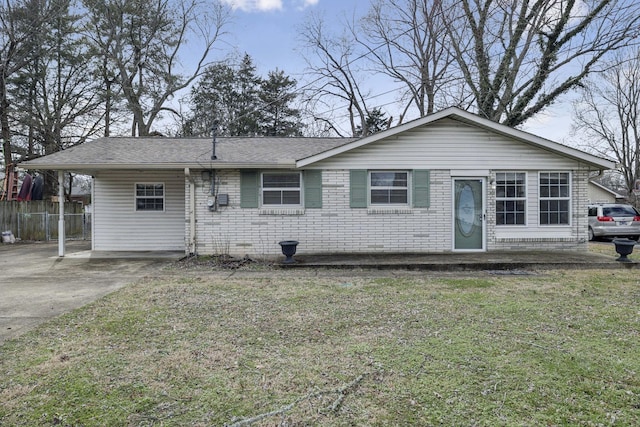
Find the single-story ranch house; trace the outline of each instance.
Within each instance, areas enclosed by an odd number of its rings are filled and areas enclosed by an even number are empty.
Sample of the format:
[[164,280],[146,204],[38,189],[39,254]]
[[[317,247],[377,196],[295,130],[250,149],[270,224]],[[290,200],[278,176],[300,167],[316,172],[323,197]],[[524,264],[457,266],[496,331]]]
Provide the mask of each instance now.
[[451,108],[364,138],[294,138],[250,137],[218,138],[215,147],[210,138],[103,138],[20,164],[26,169],[69,171],[93,175],[93,250],[126,251],[183,250],[188,254],[217,254],[275,256],[280,254],[279,240],[298,240],[298,254],[329,253],[423,253],[477,251],[586,249],[587,239],[588,178],[591,173],[616,167],[614,162],[505,126],[455,108]]

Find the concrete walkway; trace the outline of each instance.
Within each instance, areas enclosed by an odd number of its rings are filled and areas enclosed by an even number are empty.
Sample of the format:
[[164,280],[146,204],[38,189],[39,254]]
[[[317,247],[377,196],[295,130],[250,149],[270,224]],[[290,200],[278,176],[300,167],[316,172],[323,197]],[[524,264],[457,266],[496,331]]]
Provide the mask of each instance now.
[[357,268],[414,270],[435,271],[470,271],[493,270],[524,270],[535,269],[539,270],[560,269],[599,269],[636,268],[639,264],[634,262],[626,263],[616,262],[617,256],[611,256],[589,253],[561,251],[555,252],[542,252],[512,251],[510,252],[453,253],[427,254],[381,254],[359,255],[315,255],[311,256],[301,255],[294,256],[296,263],[281,266],[288,268],[323,268],[344,269]]
[[32,243],[0,244],[0,344],[7,339],[16,337],[48,319],[82,306],[114,291],[143,277],[158,275],[163,265],[182,257],[182,253],[157,253],[153,255],[143,253],[127,257],[114,257],[107,253],[91,253],[90,242],[78,241],[71,241],[67,243],[68,256],[59,259],[57,243]]

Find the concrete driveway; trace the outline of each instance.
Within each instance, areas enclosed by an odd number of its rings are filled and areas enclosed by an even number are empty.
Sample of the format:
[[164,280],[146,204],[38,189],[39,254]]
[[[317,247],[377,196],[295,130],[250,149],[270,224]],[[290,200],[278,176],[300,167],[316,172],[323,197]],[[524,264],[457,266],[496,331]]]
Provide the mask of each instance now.
[[80,241],[69,241],[67,245],[67,257],[61,258],[57,257],[58,250],[57,243],[32,243],[0,244],[0,345],[7,339],[16,337],[48,319],[82,306],[137,280],[145,276],[160,274],[162,267],[173,260],[181,257],[180,253],[134,253],[119,254],[90,252],[90,242]]

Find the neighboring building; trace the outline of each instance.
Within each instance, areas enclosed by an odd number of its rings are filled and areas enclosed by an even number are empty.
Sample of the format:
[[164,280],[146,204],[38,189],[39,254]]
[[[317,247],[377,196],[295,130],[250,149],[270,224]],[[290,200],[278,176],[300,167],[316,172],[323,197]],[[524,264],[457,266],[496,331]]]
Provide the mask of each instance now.
[[626,197],[612,190],[597,182],[590,180],[588,190],[589,188],[589,203],[626,203]]
[[93,250],[180,250],[197,254],[280,255],[279,240],[299,240],[298,254],[400,252],[421,253],[471,251],[575,249],[586,248],[587,228],[588,178],[591,172],[614,168],[614,162],[493,122],[454,107],[361,139],[303,138],[219,138],[213,160],[211,140],[162,138],[104,138],[21,164],[26,168],[81,172],[93,176]]

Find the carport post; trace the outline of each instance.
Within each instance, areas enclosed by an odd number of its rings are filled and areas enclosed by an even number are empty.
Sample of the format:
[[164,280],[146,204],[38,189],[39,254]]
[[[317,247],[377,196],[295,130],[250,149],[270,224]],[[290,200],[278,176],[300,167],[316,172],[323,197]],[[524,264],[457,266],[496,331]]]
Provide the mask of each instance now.
[[59,257],[65,257],[65,230],[64,207],[64,171],[60,170],[58,173],[58,187],[59,216],[58,227],[58,253]]

